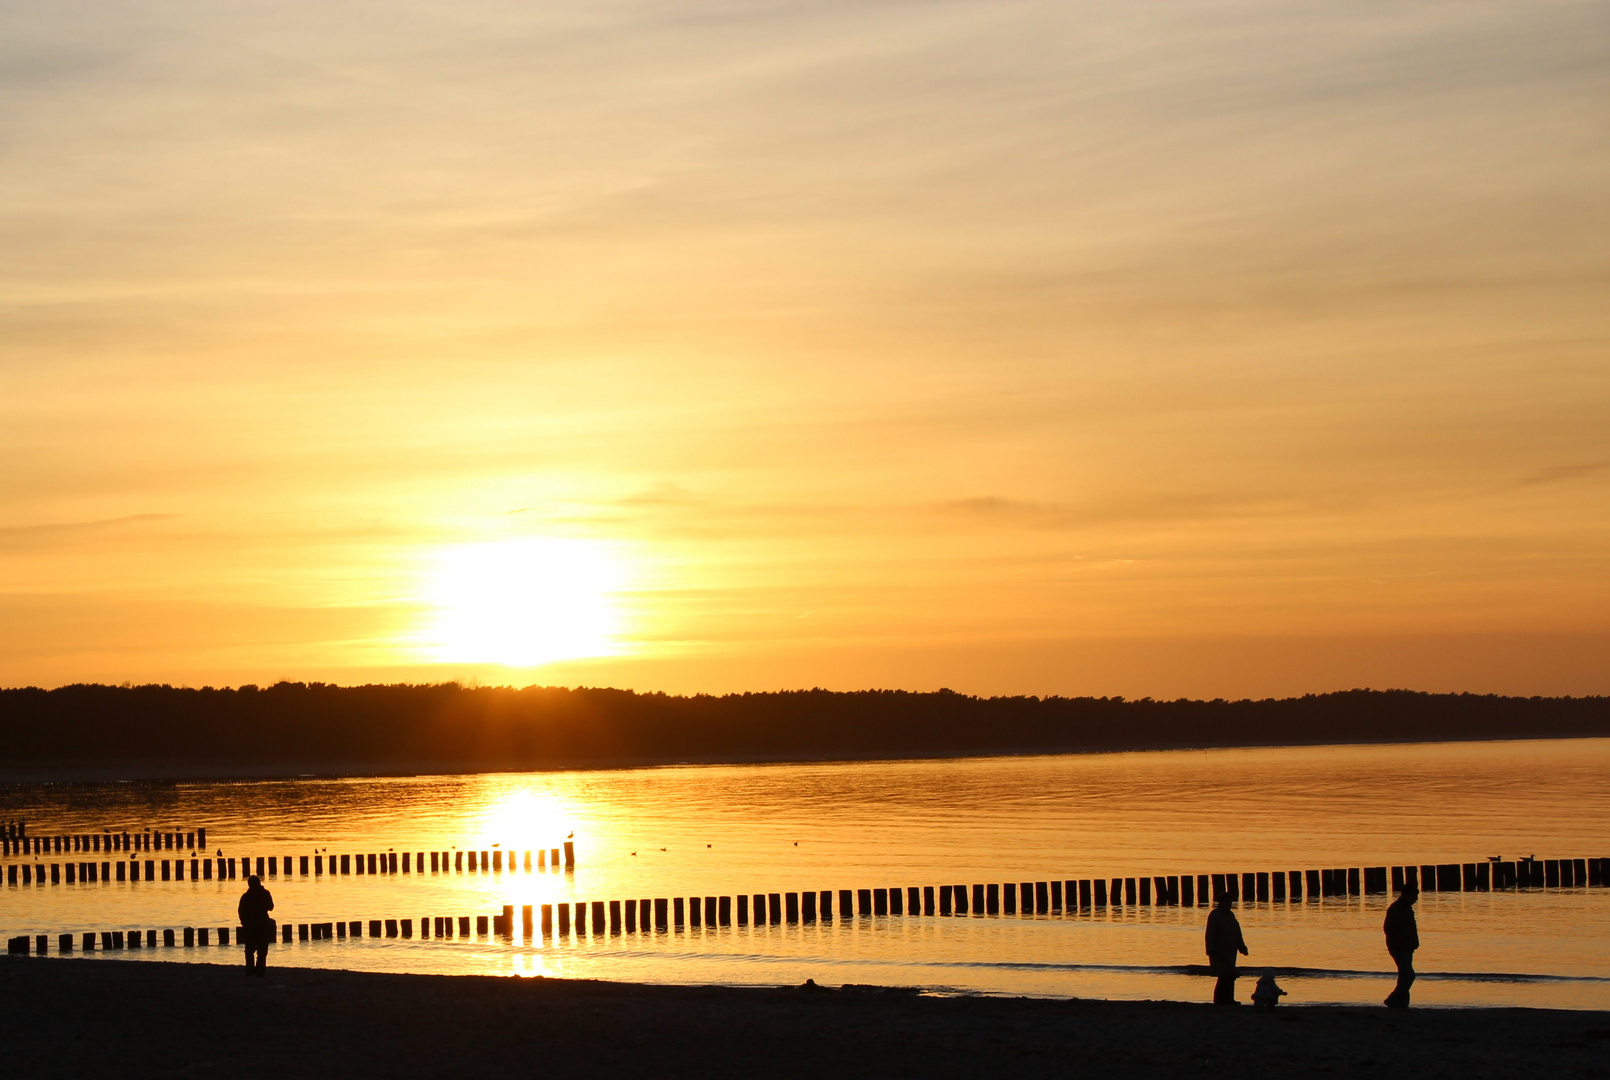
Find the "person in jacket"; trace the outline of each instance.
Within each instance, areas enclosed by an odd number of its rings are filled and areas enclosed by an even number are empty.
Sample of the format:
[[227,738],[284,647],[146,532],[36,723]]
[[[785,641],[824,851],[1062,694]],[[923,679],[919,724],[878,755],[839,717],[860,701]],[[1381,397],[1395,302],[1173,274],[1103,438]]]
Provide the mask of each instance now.
[[275,923],[269,914],[274,908],[274,900],[257,875],[248,877],[248,887],[239,900],[238,911],[241,944],[244,948],[248,975],[264,976],[266,972],[266,960],[269,947],[273,942],[275,934]]
[[1397,899],[1388,907],[1383,925],[1387,949],[1398,969],[1398,979],[1394,989],[1384,1002],[1387,1007],[1406,1008],[1410,1003],[1410,989],[1415,979],[1413,956],[1419,945],[1416,919],[1413,906],[1418,898],[1418,887],[1406,883]]
[[1214,1005],[1236,1005],[1235,986],[1237,975],[1237,955],[1249,955],[1239,922],[1234,912],[1229,894],[1225,893],[1218,898],[1217,906],[1208,916],[1205,939],[1206,951],[1213,971],[1217,978],[1214,994]]

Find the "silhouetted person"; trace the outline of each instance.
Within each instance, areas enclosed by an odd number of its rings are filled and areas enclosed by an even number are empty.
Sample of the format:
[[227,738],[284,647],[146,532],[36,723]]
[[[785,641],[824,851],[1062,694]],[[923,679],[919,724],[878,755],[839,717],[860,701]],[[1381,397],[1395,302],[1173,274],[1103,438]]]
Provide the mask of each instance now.
[[275,923],[269,913],[274,907],[273,895],[262,885],[260,877],[253,875],[248,878],[248,890],[241,896],[238,906],[241,944],[244,948],[248,975],[266,976],[266,961],[268,950],[275,937]]
[[1414,982],[1413,955],[1419,944],[1416,919],[1413,908],[1420,892],[1415,885],[1405,884],[1398,898],[1388,907],[1383,925],[1387,948],[1398,968],[1398,980],[1394,989],[1383,1002],[1389,1007],[1407,1008],[1410,1003],[1410,988]]
[[1252,1002],[1257,1009],[1266,1011],[1271,1010],[1277,1006],[1279,997],[1287,996],[1287,992],[1278,986],[1271,971],[1264,971],[1256,984],[1252,997]]
[[1208,917],[1205,938],[1206,951],[1213,971],[1217,978],[1214,994],[1214,1005],[1237,1005],[1235,986],[1237,975],[1237,954],[1247,955],[1249,950],[1245,943],[1239,922],[1233,910],[1229,894],[1220,894],[1216,907]]

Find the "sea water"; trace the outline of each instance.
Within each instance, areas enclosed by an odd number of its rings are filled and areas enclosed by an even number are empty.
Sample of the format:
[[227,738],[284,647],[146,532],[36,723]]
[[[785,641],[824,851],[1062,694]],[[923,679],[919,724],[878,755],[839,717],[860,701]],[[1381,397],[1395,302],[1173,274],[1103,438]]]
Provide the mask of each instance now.
[[[523,937],[520,907],[586,901],[1326,868],[1610,855],[1610,740],[1556,740],[788,764],[692,765],[613,770],[231,783],[0,788],[0,818],[26,818],[30,835],[207,828],[208,855],[241,858],[445,851],[516,851],[515,870],[362,875],[284,873],[267,879],[281,924],[363,921],[364,938],[275,945],[269,964],[397,972],[535,975],[676,983],[901,985],[945,992],[1207,1000],[1212,982],[1185,970],[1203,962],[1204,907],[1126,906],[1032,915],[842,917],[810,923],[637,932]],[[1416,1004],[1610,1008],[1610,887],[1422,895]],[[1243,965],[1297,970],[1280,978],[1290,1002],[1379,1003],[1393,983],[1380,929],[1387,895],[1238,904],[1250,953]],[[0,892],[0,935],[58,933],[205,926],[232,928],[243,880],[6,885]],[[498,913],[515,907],[514,937],[419,938],[422,920]],[[70,962],[143,961],[239,963],[237,950],[212,947],[75,952]],[[573,836],[575,868],[525,871],[523,852],[556,848]],[[369,919],[414,919],[415,938],[368,938]],[[12,857],[6,864],[126,860],[121,852]],[[190,851],[139,853],[139,859],[186,858]]]

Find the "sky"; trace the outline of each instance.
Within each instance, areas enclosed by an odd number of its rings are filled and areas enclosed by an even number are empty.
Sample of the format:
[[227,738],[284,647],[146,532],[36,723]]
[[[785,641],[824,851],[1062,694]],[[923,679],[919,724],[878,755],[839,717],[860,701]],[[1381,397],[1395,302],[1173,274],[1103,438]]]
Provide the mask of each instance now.
[[1610,694],[1610,11],[1602,2],[705,2],[0,2],[0,685],[428,681],[610,685],[679,692],[875,686],[1006,694],[1243,697],[1374,687],[1532,694]]

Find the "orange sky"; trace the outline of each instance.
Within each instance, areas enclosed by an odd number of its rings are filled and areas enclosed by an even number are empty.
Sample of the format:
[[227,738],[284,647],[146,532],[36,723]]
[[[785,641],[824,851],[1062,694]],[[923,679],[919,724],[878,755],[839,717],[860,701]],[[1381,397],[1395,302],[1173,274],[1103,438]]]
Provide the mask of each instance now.
[[0,684],[438,679],[609,684],[678,691],[888,685],[995,693],[1279,694],[1363,686],[1610,694],[1610,19],[1600,3],[678,3],[293,3],[9,4],[0,16]]

